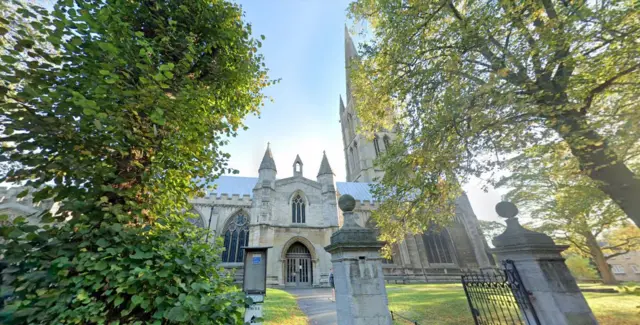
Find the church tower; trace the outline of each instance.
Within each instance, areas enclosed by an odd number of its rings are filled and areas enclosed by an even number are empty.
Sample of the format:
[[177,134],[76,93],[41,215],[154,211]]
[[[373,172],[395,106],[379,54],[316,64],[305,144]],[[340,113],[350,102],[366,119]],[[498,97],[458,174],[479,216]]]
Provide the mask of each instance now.
[[372,141],[357,133],[360,121],[355,110],[353,94],[352,95],[349,73],[349,63],[359,58],[353,41],[345,25],[345,58],[346,80],[346,106],[341,96],[339,100],[339,110],[340,120],[343,138],[343,144],[348,182],[375,182],[384,175],[383,171],[374,166],[375,159],[381,155],[388,147],[394,138],[393,132],[378,132]]

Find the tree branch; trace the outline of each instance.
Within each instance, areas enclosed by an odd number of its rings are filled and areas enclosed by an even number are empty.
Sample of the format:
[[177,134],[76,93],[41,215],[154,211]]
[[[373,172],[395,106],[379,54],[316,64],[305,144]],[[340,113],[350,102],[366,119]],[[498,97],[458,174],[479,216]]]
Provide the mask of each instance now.
[[633,72],[640,67],[640,62],[620,72],[603,83],[591,90],[587,98],[584,106],[580,110],[581,113],[585,114],[590,107],[595,96],[598,94],[603,92],[609,87],[618,79],[624,76]]
[[608,260],[614,257],[615,257],[626,254],[630,251],[627,250],[626,251],[620,252],[619,252],[605,256],[605,260]]

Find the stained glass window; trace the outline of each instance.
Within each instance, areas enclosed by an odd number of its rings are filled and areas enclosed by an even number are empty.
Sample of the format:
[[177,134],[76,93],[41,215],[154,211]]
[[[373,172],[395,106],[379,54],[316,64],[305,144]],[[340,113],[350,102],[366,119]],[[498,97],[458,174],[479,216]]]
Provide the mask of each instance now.
[[379,139],[377,135],[375,135],[373,140],[375,151],[376,157],[379,157],[380,153]]
[[222,262],[243,262],[243,258],[244,250],[240,247],[247,246],[249,239],[249,231],[248,227],[249,219],[244,213],[240,213],[233,217],[227,225],[224,232],[224,246],[225,250],[222,254]]

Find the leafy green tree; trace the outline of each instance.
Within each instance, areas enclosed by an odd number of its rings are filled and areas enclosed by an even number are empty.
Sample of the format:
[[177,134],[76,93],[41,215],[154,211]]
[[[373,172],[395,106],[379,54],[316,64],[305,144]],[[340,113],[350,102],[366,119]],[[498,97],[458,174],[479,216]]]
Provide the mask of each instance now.
[[485,175],[494,171],[508,158],[531,146],[564,142],[579,163],[576,169],[586,175],[636,223],[640,226],[640,178],[621,158],[630,150],[637,150],[640,120],[640,48],[637,41],[640,34],[640,12],[627,1],[598,0],[594,1],[530,0],[473,1],[441,0],[430,1],[356,0],[350,5],[350,14],[357,21],[365,21],[369,39],[361,48],[362,58],[351,63],[350,81],[357,112],[362,121],[361,133],[368,134],[377,129],[395,127],[399,136],[388,156],[378,162],[386,172],[376,193],[384,202],[379,215],[392,221],[378,223],[386,233],[393,233],[399,222],[406,228],[420,228],[443,213],[451,213],[450,204],[468,177]]
[[261,41],[252,38],[250,25],[245,24],[240,6],[221,0],[199,0],[179,1],[59,0],[51,13],[37,6],[25,5],[18,1],[0,2],[0,123],[3,127],[1,157],[20,164],[0,180],[29,185],[35,202],[50,198],[60,203],[58,214],[43,213],[41,225],[28,225],[22,217],[0,228],[0,249],[5,261],[3,292],[12,296],[2,311],[4,324],[238,324],[244,299],[233,287],[218,265],[220,246],[204,242],[202,231],[188,223],[189,198],[203,194],[203,183],[228,170],[228,155],[219,150],[229,137],[235,136],[247,114],[256,114],[263,100],[262,88],[269,85],[262,57],[256,53]]
[[576,279],[581,280],[594,280],[598,279],[598,275],[595,269],[591,265],[589,259],[578,255],[572,255],[566,258],[565,262],[571,273]]
[[[569,148],[564,142],[551,146],[535,146],[527,150],[521,155],[510,159],[506,166],[512,172],[510,176],[504,178],[496,185],[510,188],[505,197],[518,205],[531,220],[529,226],[552,236],[560,243],[570,244],[582,255],[590,258],[595,262],[604,283],[610,284],[617,283],[606,261],[611,258],[640,248],[633,232],[625,237],[618,235],[611,237],[610,233],[617,233],[625,224],[627,218],[623,211],[600,190],[594,181],[580,172],[577,159],[571,155]],[[618,236],[620,240],[613,240]],[[634,230],[639,228],[631,226]]]

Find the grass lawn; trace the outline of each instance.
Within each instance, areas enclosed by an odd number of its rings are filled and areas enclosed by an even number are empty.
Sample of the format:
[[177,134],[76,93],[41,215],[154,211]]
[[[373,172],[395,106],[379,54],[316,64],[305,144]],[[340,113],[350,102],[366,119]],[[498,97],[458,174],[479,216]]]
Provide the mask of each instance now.
[[307,325],[307,319],[303,312],[298,307],[295,297],[289,293],[278,289],[267,289],[267,292],[265,300],[265,304],[263,308],[265,321],[264,324],[269,325]]
[[[469,310],[468,304],[461,284],[418,284],[416,285],[387,285],[387,291],[391,310],[409,318],[416,320],[420,324],[440,324],[444,325],[465,324],[473,324],[473,320]],[[584,293],[585,297],[601,325],[635,325],[640,323],[640,309],[635,306],[640,306],[640,296],[621,294]],[[408,324],[401,322],[397,322],[394,324]]]

